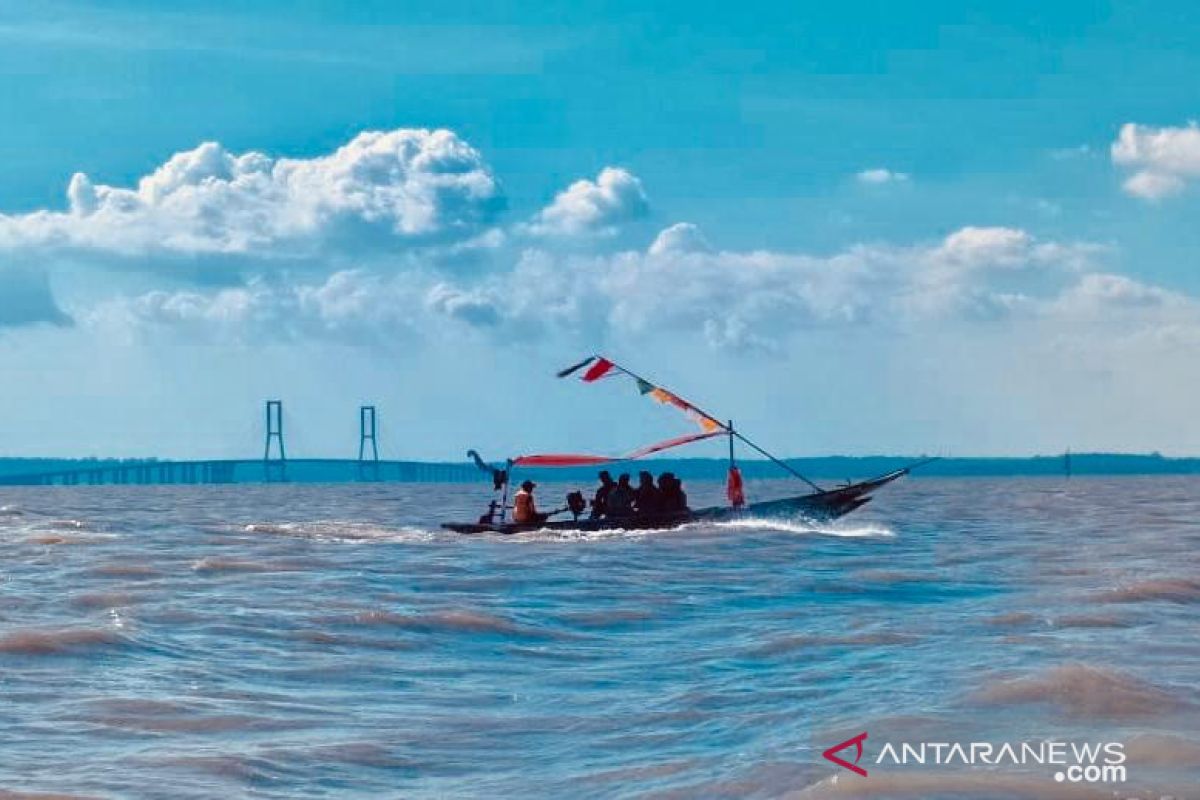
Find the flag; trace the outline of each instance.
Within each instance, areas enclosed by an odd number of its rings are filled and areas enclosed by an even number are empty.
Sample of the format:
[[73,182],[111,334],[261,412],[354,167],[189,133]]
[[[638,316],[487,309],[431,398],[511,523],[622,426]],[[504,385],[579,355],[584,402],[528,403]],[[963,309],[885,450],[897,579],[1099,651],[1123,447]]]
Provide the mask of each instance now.
[[743,480],[739,469],[735,466],[730,466],[728,473],[728,477],[726,491],[728,500],[733,508],[741,508],[746,504]]
[[598,358],[588,369],[581,378],[585,382],[593,382],[597,380],[610,372],[615,365],[606,359],[602,358]]

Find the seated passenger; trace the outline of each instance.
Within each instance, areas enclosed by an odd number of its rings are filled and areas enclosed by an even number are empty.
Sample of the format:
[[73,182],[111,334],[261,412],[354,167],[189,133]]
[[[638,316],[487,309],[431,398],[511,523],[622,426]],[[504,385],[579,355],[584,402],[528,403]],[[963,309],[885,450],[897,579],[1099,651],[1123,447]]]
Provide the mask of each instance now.
[[655,486],[652,474],[647,471],[641,471],[639,475],[639,484],[635,492],[634,504],[637,515],[653,515],[660,512],[660,500],[658,488]]
[[664,472],[659,477],[658,484],[660,499],[660,506],[663,513],[678,514],[688,513],[687,498],[680,481],[671,472]]
[[607,512],[608,498],[610,493],[616,484],[607,470],[603,470],[598,475],[601,485],[597,489],[591,503],[591,519],[598,519],[604,516]]
[[548,516],[537,511],[533,493],[536,484],[532,481],[526,480],[521,485],[520,489],[514,496],[514,505],[513,522],[517,524],[540,524],[545,522]]
[[630,484],[630,477],[626,472],[619,476],[616,484],[607,495],[606,518],[618,518],[629,517],[634,514],[634,491]]

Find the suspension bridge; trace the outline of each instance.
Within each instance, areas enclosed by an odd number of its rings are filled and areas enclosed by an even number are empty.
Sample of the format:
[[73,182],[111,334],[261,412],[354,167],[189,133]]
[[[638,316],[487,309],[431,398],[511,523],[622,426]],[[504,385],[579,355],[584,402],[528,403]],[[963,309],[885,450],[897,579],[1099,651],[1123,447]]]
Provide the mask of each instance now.
[[476,467],[465,463],[439,463],[380,459],[378,443],[378,419],[375,405],[366,405],[359,407],[359,445],[357,458],[288,458],[284,435],[283,403],[279,400],[267,400],[265,408],[266,433],[262,458],[239,459],[169,460],[88,460],[48,469],[0,475],[0,485],[119,485],[214,484],[275,482],[340,482],[363,481],[426,482],[456,482],[478,478]]

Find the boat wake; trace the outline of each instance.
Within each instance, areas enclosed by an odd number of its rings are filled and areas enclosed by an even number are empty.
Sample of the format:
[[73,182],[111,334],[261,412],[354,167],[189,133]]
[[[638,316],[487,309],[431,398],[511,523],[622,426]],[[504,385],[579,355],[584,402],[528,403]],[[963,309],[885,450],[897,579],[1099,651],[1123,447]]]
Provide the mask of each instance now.
[[743,518],[735,520],[713,523],[714,527],[722,529],[763,531],[764,530],[800,535],[817,535],[844,538],[877,538],[884,539],[895,538],[895,533],[891,529],[877,524],[866,524],[850,525],[838,523],[818,523],[802,520],[784,520],[769,518]]
[[[801,520],[786,520],[767,518],[743,518],[724,522],[697,522],[677,527],[656,529],[622,528],[591,530],[568,528],[547,528],[510,534],[490,533],[475,533],[471,538],[501,539],[521,543],[565,543],[639,539],[659,536],[709,532],[778,532],[796,535],[867,539],[886,539],[896,537],[892,530],[876,524],[824,524]],[[371,523],[335,520],[289,523],[258,522],[227,528],[228,532],[258,536],[284,537],[334,543],[425,543],[448,537],[457,538],[461,535],[414,526],[387,527]]]

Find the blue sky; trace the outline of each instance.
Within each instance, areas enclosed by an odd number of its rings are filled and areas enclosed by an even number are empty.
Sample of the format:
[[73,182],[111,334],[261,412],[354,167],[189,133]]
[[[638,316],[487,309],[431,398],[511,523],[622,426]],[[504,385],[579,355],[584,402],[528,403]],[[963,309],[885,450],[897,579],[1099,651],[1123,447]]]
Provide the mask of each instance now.
[[264,397],[285,399],[294,454],[353,453],[359,402],[379,405],[385,455],[452,458],[471,445],[496,455],[567,447],[619,451],[680,429],[681,421],[611,387],[596,389],[551,380],[553,369],[591,351],[611,352],[791,454],[893,452],[1018,453],[1100,449],[1200,452],[1200,429],[1192,423],[1200,334],[1199,134],[1193,127],[1200,16],[1189,4],[1030,3],[646,4],[464,4],[402,8],[393,3],[212,3],[0,4],[0,165],[0,453],[201,456],[255,453]]

